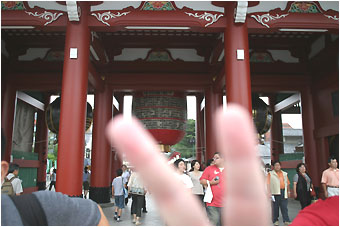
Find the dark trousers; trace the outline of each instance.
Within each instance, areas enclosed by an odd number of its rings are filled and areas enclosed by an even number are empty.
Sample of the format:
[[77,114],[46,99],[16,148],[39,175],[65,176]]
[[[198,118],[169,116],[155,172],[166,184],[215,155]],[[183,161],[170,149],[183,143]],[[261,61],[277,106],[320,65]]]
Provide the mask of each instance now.
[[143,206],[142,207],[143,211],[146,211],[146,199],[144,194],[143,199]]
[[311,204],[311,200],[300,200],[301,209],[303,209]]
[[51,191],[52,187],[53,185],[55,189],[56,181],[51,181],[49,188],[49,191]]
[[277,221],[278,221],[279,215],[279,209],[281,209],[281,212],[283,219],[284,222],[290,222],[290,220],[288,214],[288,199],[285,199],[284,197],[285,193],[285,189],[281,189],[281,194],[279,195],[274,195],[275,201],[276,202],[272,202],[272,208],[273,210],[272,215],[272,219],[273,223]]
[[132,201],[131,210],[131,214],[135,214],[138,216],[136,217],[141,217],[141,210],[143,206],[144,200],[144,196],[142,195],[132,194]]

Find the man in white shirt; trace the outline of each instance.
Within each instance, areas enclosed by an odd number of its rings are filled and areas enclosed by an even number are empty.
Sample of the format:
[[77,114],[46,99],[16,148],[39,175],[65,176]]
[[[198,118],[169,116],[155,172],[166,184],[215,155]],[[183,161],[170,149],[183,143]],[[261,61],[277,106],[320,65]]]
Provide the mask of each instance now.
[[[124,187],[127,189],[127,184],[129,180],[131,174],[130,173],[126,165],[124,164],[121,169],[122,169],[123,173],[122,175]],[[126,198],[125,201],[125,205],[127,205],[128,201],[129,198]]]
[[14,177],[14,178],[11,183],[12,183],[13,188],[15,195],[19,195],[22,194],[23,190],[21,180],[18,178],[17,178],[19,171],[19,165],[11,163],[9,167],[9,172],[7,176],[7,179],[10,180]]

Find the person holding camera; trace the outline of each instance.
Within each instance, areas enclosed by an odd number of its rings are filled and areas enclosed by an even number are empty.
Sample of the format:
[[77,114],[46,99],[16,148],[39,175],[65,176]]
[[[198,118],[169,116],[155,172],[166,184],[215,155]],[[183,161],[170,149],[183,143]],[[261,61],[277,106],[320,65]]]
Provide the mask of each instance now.
[[222,224],[221,217],[221,208],[223,207],[224,183],[224,160],[221,156],[219,152],[216,152],[213,157],[214,165],[208,166],[204,171],[200,179],[200,183],[205,187],[210,185],[213,197],[210,203],[207,202],[207,206],[206,209],[208,217],[212,225],[220,226]]

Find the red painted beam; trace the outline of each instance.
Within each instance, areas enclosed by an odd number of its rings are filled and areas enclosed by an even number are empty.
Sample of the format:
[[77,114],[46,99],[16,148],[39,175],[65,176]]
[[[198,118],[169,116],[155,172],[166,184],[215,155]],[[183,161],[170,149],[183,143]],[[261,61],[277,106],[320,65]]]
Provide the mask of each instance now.
[[[99,21],[92,13],[103,13],[108,11],[100,11],[90,12],[89,21],[89,26],[91,30],[100,31],[115,31],[124,30],[126,26],[179,26],[190,27],[193,31],[216,32],[222,32],[226,26],[224,16],[220,17],[218,21],[206,27],[204,26],[210,22],[185,14],[185,12],[201,15],[207,12],[216,15],[224,14],[219,12],[207,11],[194,11],[186,10],[166,11],[159,12],[155,11],[127,10],[109,10],[114,14],[126,12],[131,12],[124,16],[119,17],[106,21],[110,26]],[[339,22],[335,20],[328,18],[323,14],[305,14],[291,13],[287,16],[276,20],[272,20],[266,23],[270,27],[268,28],[257,21],[250,16],[253,16],[269,13],[273,15],[286,13],[279,9],[266,12],[258,12],[247,15],[248,26],[249,32],[270,32],[278,30],[278,28],[316,28],[329,29],[333,31],[338,31],[339,27]],[[57,20],[44,26],[47,21],[41,18],[32,16],[22,11],[2,11],[1,21],[3,26],[36,26],[43,30],[65,31],[68,18],[66,12],[49,10],[49,12],[56,13],[64,13]],[[328,10],[325,14],[339,17],[338,11]],[[26,10],[33,12],[43,13],[44,9],[39,8]]]
[[295,169],[299,163],[302,163],[302,160],[291,160],[289,161],[280,161],[281,163],[281,168],[290,168]]
[[98,16],[103,13],[108,11],[106,10],[93,12],[89,18],[89,25],[92,30],[99,31],[113,31],[124,30],[126,26],[173,26],[189,27],[193,30],[197,31],[202,30],[206,31],[215,32],[222,31],[224,26],[223,20],[223,16],[216,22],[212,24],[205,27],[209,22],[205,20],[202,20],[193,16],[190,16],[184,12],[195,14],[202,15],[206,12],[218,16],[219,15],[223,15],[223,13],[206,11],[193,11],[189,9],[187,10],[165,11],[152,11],[130,10],[110,10],[111,14],[116,14],[120,13],[129,12],[127,15],[115,18],[111,20],[105,20],[104,23],[98,20],[97,17],[92,15],[94,13]]
[[[252,75],[251,77],[251,81],[252,91],[261,92],[267,92],[288,91],[300,91],[305,86],[309,83],[310,77],[309,77],[305,75],[278,75],[272,74],[270,75]],[[294,83],[291,82],[293,81]]]
[[48,24],[49,20],[45,20],[44,18],[30,15],[25,11],[30,12],[33,14],[37,12],[37,14],[42,14],[45,10],[40,8],[36,10],[32,9],[23,11],[3,10],[1,12],[1,26],[33,26],[43,30],[64,31],[66,30],[66,26],[68,18],[67,13],[67,12],[58,11],[54,10],[47,10],[50,12],[57,15],[61,13],[63,13],[62,15],[58,17],[58,19]]
[[106,74],[105,79],[106,84],[113,88],[120,88],[120,89],[124,88],[128,89],[141,88],[145,87],[150,88],[148,87],[159,89],[159,87],[180,87],[185,88],[183,87],[194,88],[202,88],[212,83],[212,80],[209,74],[168,74],[162,73],[158,74],[130,73],[121,73],[119,74]]
[[40,164],[38,160],[28,160],[18,159],[14,159],[13,162],[14,164],[18,164],[20,167],[31,168],[39,168],[40,166]]
[[38,191],[38,187],[30,187],[28,188],[23,188],[23,194],[29,194],[33,192]]

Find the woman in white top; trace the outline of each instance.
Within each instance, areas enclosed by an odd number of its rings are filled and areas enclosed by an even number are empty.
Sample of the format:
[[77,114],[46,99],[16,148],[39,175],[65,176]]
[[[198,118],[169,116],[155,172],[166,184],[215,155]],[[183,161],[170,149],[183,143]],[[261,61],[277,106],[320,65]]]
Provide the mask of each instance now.
[[193,184],[192,193],[197,196],[198,196],[199,200],[204,204],[203,200],[204,196],[203,186],[200,183],[200,179],[203,173],[201,170],[201,166],[198,160],[193,160],[191,163],[191,169],[189,173],[187,174],[189,175],[191,179]]
[[141,225],[140,219],[141,217],[141,211],[143,206],[145,193],[146,193],[146,190],[142,181],[141,178],[137,172],[133,172],[130,177],[127,185],[129,194],[132,194],[132,198],[131,213],[133,216],[133,223],[136,225]]
[[183,159],[179,159],[175,161],[174,164],[177,169],[178,176],[180,180],[184,183],[186,187],[190,189],[193,188],[193,184],[190,177],[189,176],[185,174],[186,167],[185,163]]

